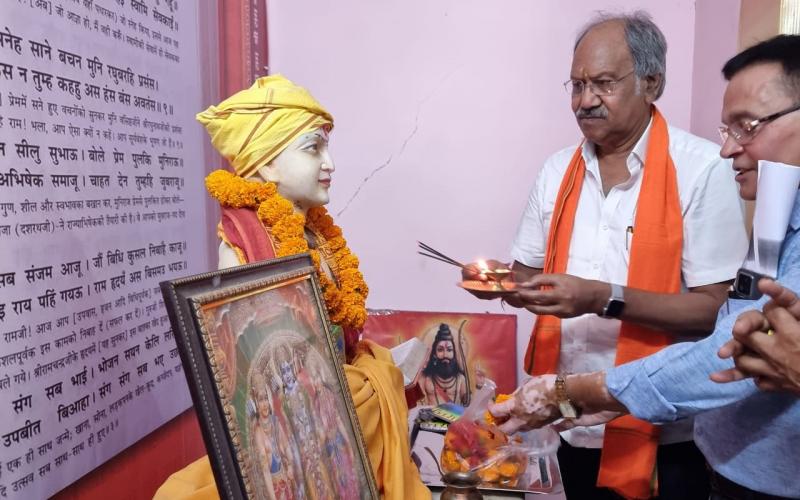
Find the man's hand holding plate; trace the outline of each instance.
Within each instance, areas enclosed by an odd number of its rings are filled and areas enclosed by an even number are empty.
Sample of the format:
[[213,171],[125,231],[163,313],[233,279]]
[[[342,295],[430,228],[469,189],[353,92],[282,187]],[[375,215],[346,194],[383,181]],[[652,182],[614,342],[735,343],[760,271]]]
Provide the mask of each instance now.
[[609,295],[610,285],[599,281],[588,280],[567,274],[537,274],[527,281],[522,283],[518,283],[518,290],[513,296],[524,308],[538,315],[543,314],[566,318],[578,316],[588,313],[601,313]]

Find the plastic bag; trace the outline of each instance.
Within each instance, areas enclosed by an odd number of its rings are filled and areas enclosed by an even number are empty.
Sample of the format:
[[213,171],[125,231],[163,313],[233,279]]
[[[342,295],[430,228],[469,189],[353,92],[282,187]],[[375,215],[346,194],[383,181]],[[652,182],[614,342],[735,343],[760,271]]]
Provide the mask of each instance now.
[[493,423],[487,422],[486,415],[488,406],[494,398],[495,387],[493,383],[488,383],[474,394],[473,400],[461,418],[449,425],[445,438],[441,456],[441,467],[444,472],[475,472],[481,480],[482,487],[517,488],[527,469],[529,450],[524,446],[521,437],[510,437],[504,433]]
[[549,426],[529,431],[520,434],[523,444],[527,451],[528,462],[525,474],[518,487],[527,491],[552,493],[561,492],[563,488],[557,456],[557,451],[560,445],[560,438],[558,433]]

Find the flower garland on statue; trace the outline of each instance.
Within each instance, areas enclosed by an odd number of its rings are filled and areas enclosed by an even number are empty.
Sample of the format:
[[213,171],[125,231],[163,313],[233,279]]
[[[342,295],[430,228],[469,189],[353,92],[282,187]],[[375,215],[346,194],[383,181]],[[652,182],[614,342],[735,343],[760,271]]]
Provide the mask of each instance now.
[[[215,170],[206,179],[206,187],[210,194],[223,205],[234,208],[256,208],[258,218],[270,232],[275,242],[277,258],[306,252],[310,254],[319,277],[325,302],[331,321],[343,328],[362,329],[367,315],[365,304],[368,288],[358,267],[359,260],[349,249],[340,229],[324,207],[314,207],[308,210],[307,217],[302,214],[295,213],[291,202],[279,194],[274,183],[249,181],[224,170]],[[305,226],[325,238],[333,254],[331,268],[339,282],[339,286],[322,270],[319,251],[309,248],[305,235]]]

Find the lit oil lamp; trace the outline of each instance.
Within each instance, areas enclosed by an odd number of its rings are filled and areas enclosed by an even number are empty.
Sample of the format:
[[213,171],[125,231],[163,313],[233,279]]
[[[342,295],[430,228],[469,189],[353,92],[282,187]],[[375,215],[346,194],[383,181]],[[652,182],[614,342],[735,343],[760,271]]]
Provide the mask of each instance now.
[[491,269],[484,260],[477,260],[477,264],[481,275],[486,276],[492,283],[493,289],[500,290],[504,290],[503,280],[511,276],[511,270],[506,268],[501,268]]

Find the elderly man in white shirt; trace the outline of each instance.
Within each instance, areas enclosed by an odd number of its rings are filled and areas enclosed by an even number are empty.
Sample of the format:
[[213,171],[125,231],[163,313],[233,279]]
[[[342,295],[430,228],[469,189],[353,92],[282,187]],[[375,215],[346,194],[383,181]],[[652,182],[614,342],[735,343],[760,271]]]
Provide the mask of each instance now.
[[[576,43],[570,79],[565,83],[585,142],[557,152],[546,161],[532,191],[512,249],[514,276],[519,292],[502,296],[512,305],[525,308],[539,316],[524,363],[527,373],[570,373],[603,370],[650,353],[667,344],[710,334],[730,284],[748,249],[741,205],[730,165],[719,157],[719,146],[668,125],[652,103],[663,93],[666,43],[662,34],[645,13],[597,17],[581,32]],[[602,426],[565,431],[559,459],[568,499],[645,498],[658,491],[661,499],[706,499],[709,489],[703,457],[692,442],[691,421],[655,429],[631,418],[609,437]],[[652,480],[654,466],[659,474],[657,483]],[[485,299],[497,295],[475,294]]]

